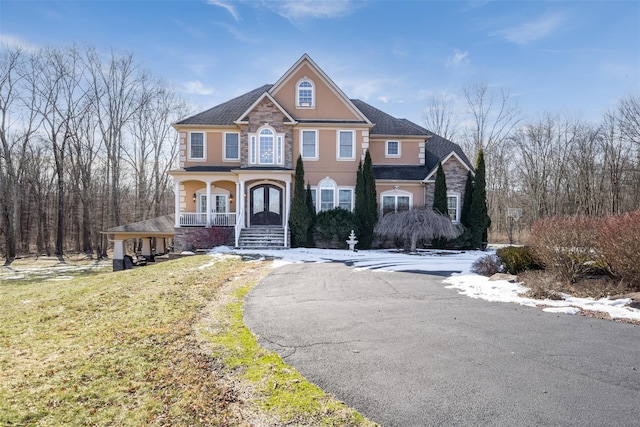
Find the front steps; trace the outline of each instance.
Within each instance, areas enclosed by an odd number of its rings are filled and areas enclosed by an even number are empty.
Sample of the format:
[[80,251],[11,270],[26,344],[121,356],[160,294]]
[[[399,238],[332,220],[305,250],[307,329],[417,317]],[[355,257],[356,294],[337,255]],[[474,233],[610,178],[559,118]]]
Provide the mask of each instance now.
[[238,247],[242,249],[282,249],[286,247],[284,227],[264,226],[254,227],[242,229],[240,234]]

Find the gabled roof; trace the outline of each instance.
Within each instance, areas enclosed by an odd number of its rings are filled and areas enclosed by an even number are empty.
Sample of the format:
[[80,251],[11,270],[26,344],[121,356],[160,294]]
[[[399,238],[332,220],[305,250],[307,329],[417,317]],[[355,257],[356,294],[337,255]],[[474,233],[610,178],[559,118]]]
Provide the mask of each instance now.
[[110,228],[101,233],[106,234],[134,234],[147,233],[151,236],[171,236],[175,234],[175,215],[173,214],[163,216],[120,226]]
[[267,84],[226,102],[218,105],[205,111],[177,122],[176,125],[226,125],[233,126],[236,120],[240,117],[266,92],[268,92],[272,85]]
[[266,98],[277,107],[280,112],[284,115],[289,124],[295,124],[296,120],[271,96],[268,92],[265,92],[254,101],[237,120],[236,123],[242,122],[261,101]]
[[357,116],[369,124],[371,124],[367,117],[362,113],[344,93],[331,79],[310,57],[306,52],[302,56],[272,87],[269,91],[274,96],[292,77],[300,68],[306,65],[312,69],[320,78],[324,83],[346,106],[350,110]]
[[369,134],[374,135],[405,136],[422,136],[426,138],[433,133],[405,119],[399,119],[392,116],[360,100],[354,99],[350,101],[375,125],[371,130]]
[[458,158],[470,171],[474,172],[474,168],[460,146],[438,135],[432,133],[430,139],[426,142],[425,149],[425,164],[430,172],[434,171],[437,167],[438,161],[444,162],[454,152]]

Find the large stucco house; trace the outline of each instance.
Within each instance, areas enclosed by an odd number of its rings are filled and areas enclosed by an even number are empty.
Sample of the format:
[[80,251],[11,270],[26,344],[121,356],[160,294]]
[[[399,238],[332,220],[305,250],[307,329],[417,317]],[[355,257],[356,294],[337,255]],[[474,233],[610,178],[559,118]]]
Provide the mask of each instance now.
[[353,210],[355,200],[354,192],[358,165],[369,149],[373,163],[380,209],[386,211],[432,205],[436,166],[441,160],[447,179],[449,214],[455,222],[459,217],[467,173],[473,168],[459,146],[408,120],[396,118],[360,100],[350,99],[306,53],[275,83],[266,85],[173,124],[179,136],[179,167],[170,171],[175,186],[174,243],[176,250],[188,249],[184,244],[203,229],[217,226],[232,227],[234,244],[238,247],[255,245],[257,239],[269,237],[268,245],[288,248],[288,220],[296,159],[300,154],[304,162],[305,179],[311,186],[316,212],[337,207]]

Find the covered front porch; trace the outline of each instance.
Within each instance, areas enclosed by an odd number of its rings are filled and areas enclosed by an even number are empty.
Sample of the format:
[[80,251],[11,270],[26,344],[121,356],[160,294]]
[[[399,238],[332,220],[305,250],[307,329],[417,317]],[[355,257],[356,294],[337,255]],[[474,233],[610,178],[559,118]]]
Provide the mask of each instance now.
[[206,228],[219,227],[233,227],[235,247],[242,247],[242,235],[247,233],[247,229],[262,229],[271,227],[276,235],[282,232],[285,237],[281,247],[289,247],[288,231],[288,219],[290,210],[292,171],[287,169],[276,170],[261,169],[241,169],[222,172],[210,172],[172,171],[175,188],[175,228],[202,227]]

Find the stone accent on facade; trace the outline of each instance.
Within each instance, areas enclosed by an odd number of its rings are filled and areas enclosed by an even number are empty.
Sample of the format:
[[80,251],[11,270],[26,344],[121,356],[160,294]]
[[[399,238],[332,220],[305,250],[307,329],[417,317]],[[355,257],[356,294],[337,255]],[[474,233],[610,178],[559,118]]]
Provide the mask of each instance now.
[[[452,156],[447,162],[443,164],[443,169],[445,173],[447,188],[447,193],[457,193],[460,197],[460,204],[463,200],[467,174],[468,170],[456,157]],[[425,207],[432,207],[433,205],[435,182],[427,182],[425,186]]]
[[198,227],[183,227],[181,228],[175,228],[175,234],[173,239],[174,247],[174,253],[180,254],[184,251],[192,251],[200,249],[209,249],[222,244],[230,246],[234,246],[235,240],[233,227],[212,227],[208,228]]
[[179,168],[183,168],[186,160],[187,146],[187,133],[185,132],[179,132],[178,137],[179,135],[179,150],[178,154],[179,162]]
[[251,166],[249,163],[249,149],[250,143],[249,138],[249,134],[257,132],[259,128],[267,124],[278,134],[284,134],[284,150],[283,167],[292,169],[294,164],[293,153],[293,142],[292,127],[284,123],[286,118],[279,108],[274,105],[268,98],[264,98],[247,116],[249,124],[241,126],[241,167],[246,167]]

